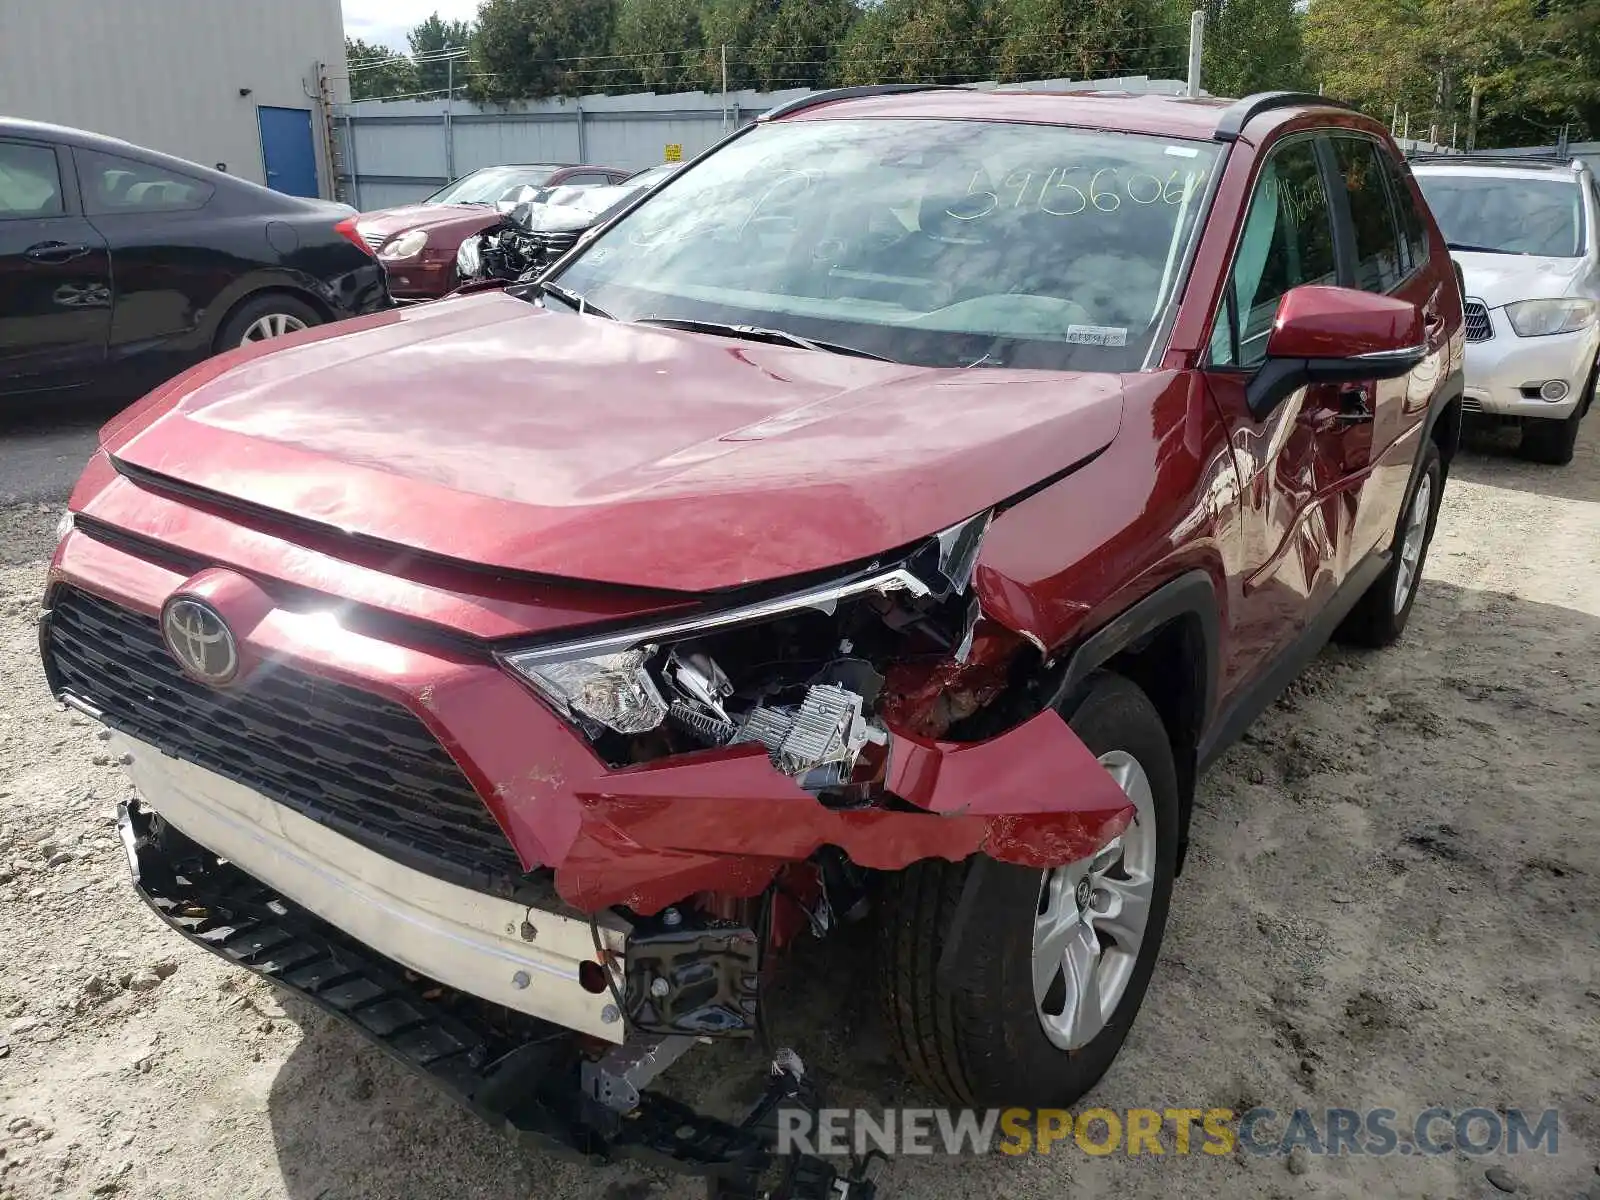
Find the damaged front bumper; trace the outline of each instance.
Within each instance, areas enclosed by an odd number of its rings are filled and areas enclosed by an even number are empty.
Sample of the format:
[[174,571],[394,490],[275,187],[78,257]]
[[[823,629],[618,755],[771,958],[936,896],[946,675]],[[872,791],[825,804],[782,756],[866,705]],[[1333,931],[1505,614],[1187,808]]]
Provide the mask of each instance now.
[[[706,1116],[671,1098],[634,1087],[645,1075],[620,1071],[614,1076],[578,1053],[579,1042],[559,1026],[467,995],[375,951],[243,870],[168,829],[158,832],[151,813],[135,800],[119,806],[119,829],[137,890],[159,917],[192,942],[281,986],[352,1028],[503,1132],[545,1151],[595,1163],[624,1158],[718,1177],[732,1184],[735,1194],[764,1194],[796,1200],[871,1200],[876,1191],[870,1177],[841,1177],[832,1164],[810,1156],[775,1157],[761,1120],[779,1105],[817,1105],[796,1064],[776,1062],[767,1091],[745,1122],[734,1124]],[[780,1182],[769,1191],[764,1184],[776,1175]]]
[[[66,534],[52,566],[48,606],[70,599],[83,618],[64,623],[47,608],[40,632],[46,667],[56,693],[116,729],[181,759],[206,754],[276,800],[292,800],[317,821],[318,796],[355,755],[341,744],[307,762],[311,777],[298,801],[285,796],[281,751],[297,742],[296,718],[251,703],[259,685],[294,690],[296,704],[324,688],[375,697],[421,722],[417,734],[441,746],[460,773],[461,792],[488,807],[524,870],[549,869],[561,900],[587,914],[619,906],[653,915],[698,893],[753,898],[771,886],[780,871],[831,844],[862,868],[893,871],[925,858],[959,860],[979,852],[1004,862],[1046,869],[1089,857],[1123,830],[1134,812],[1127,798],[1055,711],[1044,711],[985,741],[938,741],[889,729],[879,795],[869,803],[830,805],[774,767],[768,748],[758,742],[709,748],[621,766],[605,762],[582,733],[501,664],[466,645],[397,623],[378,625],[341,619],[338,607],[308,608],[302,598],[277,598],[252,579],[224,569],[191,570],[77,528]],[[209,689],[180,677],[160,637],[159,614],[175,594],[202,600],[233,630],[244,666],[227,688]],[[338,740],[352,716],[341,698],[337,721],[317,726],[318,737]],[[352,735],[380,748],[390,736],[386,725],[356,728]],[[257,746],[270,770],[257,781],[247,760]],[[370,753],[349,770],[384,770]]]

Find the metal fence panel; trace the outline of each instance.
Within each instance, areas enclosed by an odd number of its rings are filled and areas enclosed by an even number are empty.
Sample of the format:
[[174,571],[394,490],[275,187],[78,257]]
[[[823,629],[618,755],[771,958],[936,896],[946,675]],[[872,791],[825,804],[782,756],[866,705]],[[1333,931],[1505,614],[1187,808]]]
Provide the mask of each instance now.
[[[364,101],[336,107],[336,123],[341,197],[365,211],[425,199],[448,181],[484,166],[512,163],[594,163],[634,171],[664,161],[670,145],[688,160],[772,106],[810,93],[804,88],[765,93],[746,90],[722,95],[701,92],[558,98],[499,106],[480,106],[458,101]],[[1184,88],[1180,81],[1135,77],[1091,83],[1046,79],[1026,86],[1047,88],[1105,88],[1172,93]]]

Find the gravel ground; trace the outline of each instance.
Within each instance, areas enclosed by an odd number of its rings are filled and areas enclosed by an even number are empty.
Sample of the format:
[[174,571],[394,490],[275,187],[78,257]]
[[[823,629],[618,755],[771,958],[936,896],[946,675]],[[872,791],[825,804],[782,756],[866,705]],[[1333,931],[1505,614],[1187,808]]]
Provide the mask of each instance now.
[[[1564,470],[1522,464],[1492,444],[1464,453],[1451,482],[1410,632],[1397,648],[1377,654],[1330,649],[1205,780],[1168,937],[1148,1001],[1123,1054],[1091,1099],[1110,1108],[1387,1106],[1406,1114],[1436,1105],[1562,1109],[1558,1154],[1376,1158],[1089,1157],[1072,1148],[1046,1157],[897,1160],[885,1181],[893,1196],[1351,1197],[1498,1197],[1485,1172],[1502,1167],[1522,1193],[1562,1200],[1600,1190],[1600,820],[1595,781],[1600,775],[1600,419],[1588,422],[1578,461]],[[83,428],[31,427],[0,440],[0,631],[0,1198],[96,1196],[353,1200],[384,1197],[693,1197],[700,1185],[626,1164],[586,1171],[511,1145],[320,1015],[173,937],[131,895],[111,816],[127,787],[91,724],[50,702],[37,658],[33,620],[57,509],[84,442]],[[776,1030],[827,1078],[836,1103],[925,1104],[890,1064],[862,978],[869,949],[859,938],[804,955],[782,985],[796,1012]],[[721,1109],[748,1096],[755,1059],[721,1047],[687,1059],[673,1072]]]

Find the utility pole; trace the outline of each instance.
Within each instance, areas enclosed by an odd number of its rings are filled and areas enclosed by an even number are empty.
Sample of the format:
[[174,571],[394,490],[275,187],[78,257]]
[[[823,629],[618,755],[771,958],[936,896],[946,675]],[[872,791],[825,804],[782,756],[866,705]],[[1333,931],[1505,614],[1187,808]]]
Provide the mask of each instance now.
[[453,130],[452,126],[453,108],[453,71],[455,59],[454,48],[447,45],[445,48],[449,55],[447,59],[447,92],[444,116],[445,158],[447,181],[455,182],[455,173],[453,167]]
[[1189,55],[1188,60],[1186,96],[1196,97],[1201,94],[1204,34],[1206,14],[1204,9],[1195,9],[1191,14]]
[[728,93],[727,50],[726,44],[722,43],[720,48],[721,70],[721,120],[723,133],[727,133],[729,121]]
[[1471,153],[1476,149],[1481,91],[1481,82],[1474,77],[1470,98],[1465,148],[1466,152]]

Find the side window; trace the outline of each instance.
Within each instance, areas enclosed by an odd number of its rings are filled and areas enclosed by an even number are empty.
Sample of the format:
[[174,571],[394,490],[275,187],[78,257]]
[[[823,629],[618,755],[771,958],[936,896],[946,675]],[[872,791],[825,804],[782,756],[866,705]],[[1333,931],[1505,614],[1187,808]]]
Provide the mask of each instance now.
[[84,211],[89,215],[182,211],[200,208],[209,201],[215,190],[212,185],[159,166],[96,151],[77,149],[75,153],[84,200]]
[[1312,140],[1301,140],[1273,152],[1259,176],[1242,231],[1232,273],[1213,330],[1210,357],[1214,365],[1253,367],[1265,358],[1266,345],[1282,294],[1299,285],[1337,283],[1330,211]]
[[1428,261],[1429,253],[1426,225],[1417,206],[1410,183],[1409,174],[1386,150],[1378,149],[1378,155],[1387,176],[1402,238],[1401,245],[1403,269],[1408,273],[1420,267]]
[[1332,142],[1339,172],[1344,181],[1355,238],[1355,287],[1371,292],[1386,293],[1397,285],[1405,272],[1401,260],[1400,239],[1384,176],[1384,160],[1387,156],[1376,142],[1358,138],[1336,137]]
[[57,216],[65,213],[62,186],[55,152],[50,146],[0,141],[0,220]]

